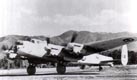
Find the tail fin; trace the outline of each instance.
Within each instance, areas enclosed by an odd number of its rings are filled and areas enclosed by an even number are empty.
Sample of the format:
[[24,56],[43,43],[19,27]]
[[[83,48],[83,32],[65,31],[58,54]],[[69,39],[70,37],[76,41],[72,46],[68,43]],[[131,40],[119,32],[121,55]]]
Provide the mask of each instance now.
[[121,62],[123,66],[126,66],[128,62],[128,52],[127,45],[123,45],[121,51]]

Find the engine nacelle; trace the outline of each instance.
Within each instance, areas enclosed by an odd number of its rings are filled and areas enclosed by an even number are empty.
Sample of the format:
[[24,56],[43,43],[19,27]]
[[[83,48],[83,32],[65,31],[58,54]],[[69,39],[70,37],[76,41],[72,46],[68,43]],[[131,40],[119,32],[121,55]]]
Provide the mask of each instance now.
[[66,48],[68,49],[72,49],[75,53],[80,53],[83,48],[84,45],[83,44],[75,43],[69,43]]
[[9,53],[8,58],[11,59],[15,59],[17,56],[17,54],[15,53]]

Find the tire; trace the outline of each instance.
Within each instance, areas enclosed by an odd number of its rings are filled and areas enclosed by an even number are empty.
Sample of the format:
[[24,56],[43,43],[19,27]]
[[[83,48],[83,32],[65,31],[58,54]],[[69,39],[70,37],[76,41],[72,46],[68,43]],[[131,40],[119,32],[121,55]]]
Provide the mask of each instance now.
[[57,66],[57,68],[56,69],[58,74],[64,74],[66,71],[66,66],[58,63]]
[[85,69],[85,65],[82,65],[81,67],[80,65],[80,69],[83,69],[81,70]]
[[36,70],[35,66],[29,65],[27,69],[28,76],[29,75],[34,75],[36,71]]

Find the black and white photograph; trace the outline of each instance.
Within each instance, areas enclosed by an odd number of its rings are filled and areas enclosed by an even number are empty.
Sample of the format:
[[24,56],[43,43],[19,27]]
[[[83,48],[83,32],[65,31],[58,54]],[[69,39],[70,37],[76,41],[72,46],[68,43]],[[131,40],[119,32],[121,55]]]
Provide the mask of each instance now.
[[137,0],[0,0],[0,80],[137,80]]

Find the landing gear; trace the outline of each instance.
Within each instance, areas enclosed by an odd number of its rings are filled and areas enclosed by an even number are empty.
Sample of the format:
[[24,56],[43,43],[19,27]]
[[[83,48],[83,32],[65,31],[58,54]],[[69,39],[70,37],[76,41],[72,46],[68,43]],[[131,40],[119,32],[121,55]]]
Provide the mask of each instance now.
[[81,67],[80,65],[80,69],[83,69],[81,70],[85,69],[85,65],[82,65]]
[[29,75],[34,75],[36,71],[36,69],[34,65],[29,65],[27,69],[28,76]]
[[58,74],[64,74],[66,71],[66,66],[62,64],[58,63],[57,64],[57,68],[56,69]]
[[104,68],[102,66],[99,66],[99,71],[100,71]]

